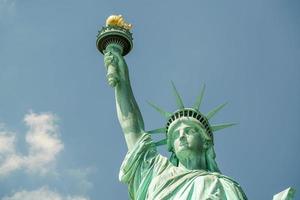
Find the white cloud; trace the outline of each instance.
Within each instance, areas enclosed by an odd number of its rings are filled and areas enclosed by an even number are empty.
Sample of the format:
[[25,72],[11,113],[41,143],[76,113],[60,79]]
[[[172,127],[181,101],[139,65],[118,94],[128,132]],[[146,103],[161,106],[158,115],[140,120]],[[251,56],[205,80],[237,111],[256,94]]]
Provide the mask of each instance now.
[[24,162],[28,170],[32,171],[32,172],[36,171],[40,171],[42,173],[46,173],[51,164],[53,164],[58,154],[64,147],[62,142],[59,137],[58,130],[56,123],[56,117],[52,114],[39,114],[31,113],[26,115],[24,120],[27,126],[30,128],[26,135],[26,141],[29,146],[29,155],[25,157]]
[[89,198],[81,196],[76,196],[64,195],[60,194],[57,192],[49,190],[47,187],[42,187],[38,189],[31,191],[24,190],[17,192],[10,196],[3,197],[2,200],[89,200]]
[[26,155],[21,154],[16,151],[16,146],[15,142],[16,138],[16,134],[5,130],[2,125],[2,131],[0,131],[0,176],[4,176],[9,174],[14,171],[19,169],[23,169],[31,173],[37,173],[43,175],[47,174],[49,172],[54,168],[56,159],[58,155],[63,149],[64,146],[62,142],[59,137],[58,128],[56,124],[57,118],[56,116],[50,113],[39,114],[33,113],[28,113],[24,118],[24,122],[30,128],[26,134],[26,142],[28,146],[28,154]]
[[6,17],[10,17],[14,15],[15,15],[16,9],[16,0],[0,0],[0,20],[4,20],[8,18]]
[[[0,131],[0,155],[3,154],[5,154],[14,153],[15,149],[14,147],[15,139],[15,135],[13,133],[2,131]],[[1,160],[1,156],[0,158]]]
[[[57,123],[57,118],[54,114],[48,113],[43,113],[39,114],[31,112],[24,116],[24,122],[28,129],[25,135],[25,141],[27,149],[25,153],[20,152],[16,145],[23,141],[17,141],[19,134],[9,131],[4,125],[0,123],[0,178],[5,177],[18,170],[22,170],[26,172],[30,175],[35,174],[43,175],[56,173],[56,169],[55,167],[58,155],[63,150],[64,145],[60,138]],[[89,200],[89,197],[74,195],[67,195],[60,193],[63,189],[59,192],[55,190],[51,190],[45,186],[35,190],[21,190],[1,198],[1,200]],[[56,177],[55,178],[56,181],[64,181],[64,186],[76,192],[75,194],[86,194],[88,190],[92,188],[93,184],[86,178],[94,171],[94,168],[80,168],[65,170]]]

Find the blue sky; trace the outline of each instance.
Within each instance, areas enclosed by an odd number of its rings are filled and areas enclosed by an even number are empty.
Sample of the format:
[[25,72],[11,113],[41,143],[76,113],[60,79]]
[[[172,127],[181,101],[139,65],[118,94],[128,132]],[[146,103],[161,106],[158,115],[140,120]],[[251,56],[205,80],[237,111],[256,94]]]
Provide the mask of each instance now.
[[[299,159],[300,99],[300,3],[295,0],[238,0],[218,1],[213,0],[197,1],[158,1],[72,0],[0,0],[0,89],[1,93],[0,108],[0,200],[7,200],[45,200],[60,199],[67,200],[128,199],[127,188],[118,181],[118,171],[126,152],[126,147],[116,115],[113,90],[106,84],[103,57],[95,47],[96,34],[110,14],[121,14],[133,25],[134,49],[125,57],[129,67],[133,90],[144,118],[146,129],[160,128],[165,123],[164,119],[147,104],[148,100],[154,102],[169,111],[175,111],[176,105],[172,94],[170,80],[174,81],[187,106],[193,105],[202,83],[206,83],[206,91],[201,110],[207,112],[219,103],[228,102],[227,106],[213,119],[213,123],[230,122],[237,122],[238,125],[215,134],[215,147],[217,155],[217,161],[222,172],[238,181],[243,188],[249,199],[271,199],[274,194],[290,186],[300,189]],[[166,156],[164,147],[158,149]]]

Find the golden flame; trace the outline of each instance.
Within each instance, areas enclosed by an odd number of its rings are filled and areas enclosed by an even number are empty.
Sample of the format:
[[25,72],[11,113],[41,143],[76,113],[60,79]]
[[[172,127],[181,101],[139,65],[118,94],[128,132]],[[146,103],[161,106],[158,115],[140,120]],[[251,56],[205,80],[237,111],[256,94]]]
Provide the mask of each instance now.
[[112,15],[108,17],[106,21],[106,26],[110,25],[122,27],[123,28],[129,30],[132,28],[132,24],[130,24],[126,22],[125,21],[122,15]]

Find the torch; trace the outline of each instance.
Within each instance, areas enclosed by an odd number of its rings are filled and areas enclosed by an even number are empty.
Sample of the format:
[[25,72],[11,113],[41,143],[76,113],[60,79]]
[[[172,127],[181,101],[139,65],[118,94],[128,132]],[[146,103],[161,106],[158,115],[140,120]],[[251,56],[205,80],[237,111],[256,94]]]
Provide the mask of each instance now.
[[[130,52],[133,47],[133,43],[132,32],[131,34],[130,30],[132,27],[132,25],[125,22],[123,17],[121,16],[123,15],[113,15],[109,17],[108,17],[106,21],[106,26],[102,27],[97,36],[96,45],[98,50],[103,54],[105,54],[110,48],[114,48],[118,49],[121,53],[122,57],[126,55]],[[107,76],[108,82],[111,87],[115,87],[119,81],[118,79],[117,72],[117,66],[114,65],[116,64],[110,64],[107,68]]]

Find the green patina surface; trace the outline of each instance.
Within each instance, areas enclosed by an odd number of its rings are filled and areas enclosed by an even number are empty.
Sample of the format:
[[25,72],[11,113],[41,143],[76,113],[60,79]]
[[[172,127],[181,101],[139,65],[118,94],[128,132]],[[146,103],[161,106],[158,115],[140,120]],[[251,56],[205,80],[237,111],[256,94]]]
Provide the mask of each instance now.
[[[233,125],[235,124],[228,124],[210,125],[209,121],[217,112],[223,108],[225,104],[218,106],[206,115],[199,111],[203,96],[204,88],[202,90],[195,104],[192,108],[186,108],[183,103],[178,92],[173,84],[178,110],[173,113],[167,112],[153,104],[150,104],[166,118],[167,122],[165,127],[149,131],[145,130],[142,116],[133,94],[129,77],[128,68],[123,56],[127,54],[132,48],[132,37],[129,31],[118,27],[114,31],[114,25],[107,28],[102,28],[103,34],[99,33],[97,40],[97,46],[101,53],[104,53],[104,61],[107,71],[107,79],[110,86],[114,88],[118,118],[124,134],[128,149],[128,152],[121,167],[119,176],[120,181],[128,185],[129,194],[131,199],[142,200],[167,200],[171,199],[182,200],[202,199],[219,200],[245,200],[247,198],[239,184],[232,179],[222,174],[221,173],[215,160],[213,132]],[[273,200],[287,200],[291,199],[295,191],[290,189],[274,196]],[[166,144],[168,149],[172,154],[170,159],[165,158],[157,152],[156,146]],[[167,139],[157,142],[153,142],[151,135],[160,132],[164,133]],[[124,24],[123,18],[117,17],[110,23],[119,24]],[[109,38],[110,34],[110,30],[112,39]]]

